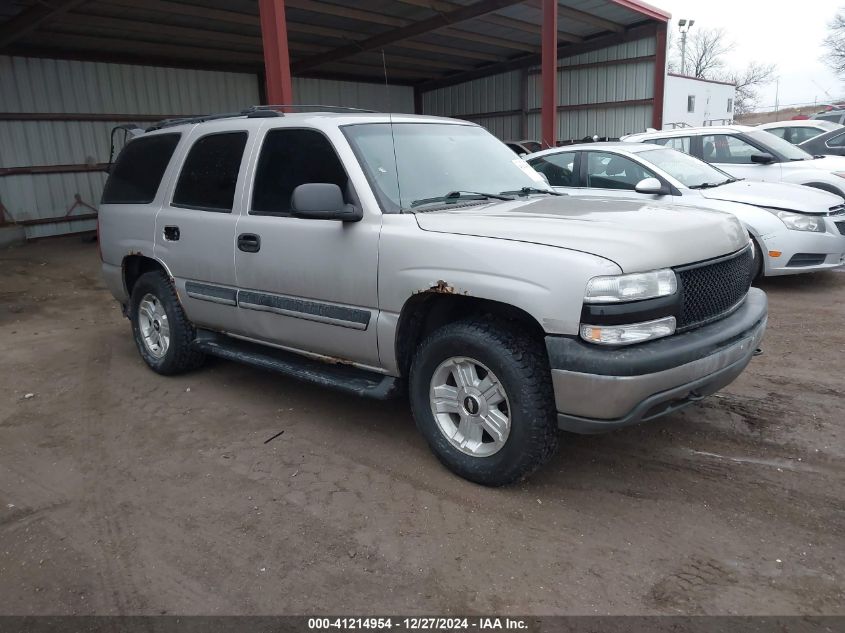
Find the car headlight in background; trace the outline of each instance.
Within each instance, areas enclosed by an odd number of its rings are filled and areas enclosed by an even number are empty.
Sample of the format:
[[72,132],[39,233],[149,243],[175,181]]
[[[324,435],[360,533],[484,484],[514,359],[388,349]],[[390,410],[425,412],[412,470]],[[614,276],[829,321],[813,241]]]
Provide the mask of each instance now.
[[580,327],[580,336],[588,342],[605,345],[629,345],[672,335],[676,328],[676,320],[674,316],[670,316],[652,321],[639,323],[608,326],[587,325],[583,323]]
[[786,226],[789,230],[816,232],[825,232],[826,230],[824,219],[820,216],[811,216],[782,210],[774,212],[777,216]]
[[841,178],[845,178],[845,172],[830,172],[834,175]]
[[586,303],[612,303],[641,300],[666,296],[676,293],[677,288],[677,280],[674,272],[670,268],[650,272],[596,277],[590,280],[587,286],[584,299]]

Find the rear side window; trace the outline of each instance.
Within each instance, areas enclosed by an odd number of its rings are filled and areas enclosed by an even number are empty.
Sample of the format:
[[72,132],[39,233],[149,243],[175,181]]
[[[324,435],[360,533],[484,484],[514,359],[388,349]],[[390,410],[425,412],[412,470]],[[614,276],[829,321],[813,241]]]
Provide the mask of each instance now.
[[690,137],[669,137],[671,138],[656,139],[645,142],[648,142],[666,147],[689,154],[691,153],[690,149],[691,143]]
[[832,137],[827,142],[828,147],[845,147],[845,133]]
[[291,195],[298,185],[310,183],[330,183],[338,185],[347,197],[348,177],[332,145],[322,133],[313,130],[297,129],[279,129],[268,132],[262,146],[256,170],[251,210],[251,214],[286,214],[290,212]]
[[161,134],[131,141],[124,147],[113,166],[102,195],[102,204],[148,204],[154,200],[163,176],[180,138],[180,134]]
[[188,154],[181,171],[173,198],[172,206],[219,212],[232,212],[236,186],[247,137],[247,132],[233,132],[207,135],[196,141]]

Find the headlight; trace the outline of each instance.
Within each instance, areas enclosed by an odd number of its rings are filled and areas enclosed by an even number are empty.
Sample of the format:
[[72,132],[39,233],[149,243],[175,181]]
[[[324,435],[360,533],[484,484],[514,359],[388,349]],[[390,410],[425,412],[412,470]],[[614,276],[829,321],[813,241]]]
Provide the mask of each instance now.
[[825,232],[826,229],[823,217],[817,216],[811,216],[785,211],[777,211],[776,215],[786,226],[789,230],[817,232]]
[[581,337],[588,342],[605,345],[629,345],[672,335],[676,328],[676,318],[671,316],[652,321],[640,323],[610,326],[581,325],[580,330]]
[[677,289],[677,281],[674,271],[666,269],[644,273],[640,273],[595,277],[588,283],[585,294],[585,303],[613,303],[639,300],[666,296],[675,293]]

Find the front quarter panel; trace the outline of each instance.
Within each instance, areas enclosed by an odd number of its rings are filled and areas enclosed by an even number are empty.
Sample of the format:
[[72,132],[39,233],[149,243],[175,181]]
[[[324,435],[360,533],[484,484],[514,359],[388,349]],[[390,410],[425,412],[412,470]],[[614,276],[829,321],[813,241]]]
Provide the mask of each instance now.
[[399,373],[395,350],[396,329],[404,304],[418,293],[438,292],[492,300],[517,307],[532,316],[547,334],[577,336],[585,288],[590,278],[600,275],[620,274],[621,270],[614,262],[591,254],[512,240],[422,231],[412,214],[384,215],[380,246],[379,277],[380,318],[378,335],[381,364],[389,371]]

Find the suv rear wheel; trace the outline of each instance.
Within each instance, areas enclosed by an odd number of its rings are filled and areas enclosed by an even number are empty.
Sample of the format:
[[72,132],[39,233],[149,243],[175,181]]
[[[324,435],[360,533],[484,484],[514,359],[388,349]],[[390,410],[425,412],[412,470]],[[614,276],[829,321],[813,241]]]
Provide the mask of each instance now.
[[433,332],[420,346],[412,364],[409,387],[412,410],[418,427],[434,453],[446,467],[466,479],[488,486],[506,485],[527,477],[553,455],[557,446],[557,430],[554,399],[546,354],[541,342],[520,331],[518,326],[492,317],[449,324]]
[[155,271],[143,274],[136,282],[132,292],[129,311],[134,338],[140,354],[148,366],[158,373],[168,375],[180,373],[199,367],[204,360],[204,354],[193,349],[192,344],[195,337],[195,329],[184,314],[172,284],[163,272]]

